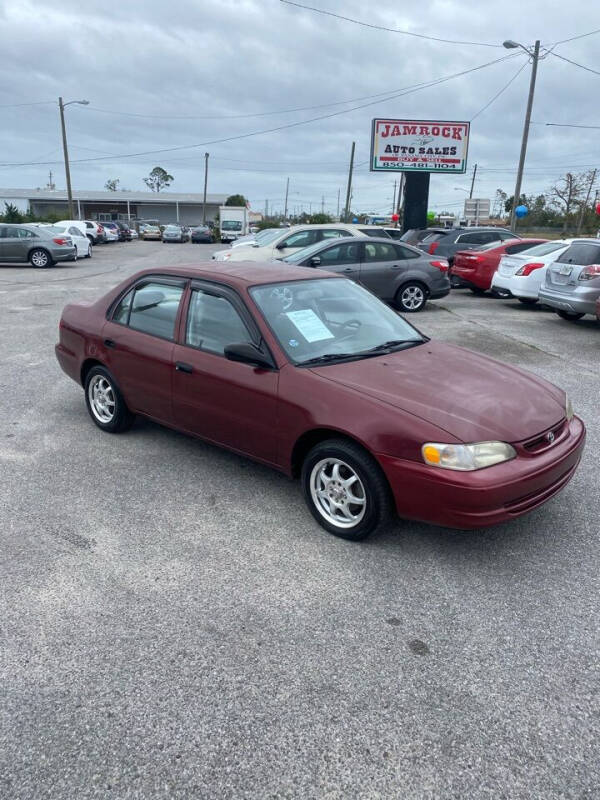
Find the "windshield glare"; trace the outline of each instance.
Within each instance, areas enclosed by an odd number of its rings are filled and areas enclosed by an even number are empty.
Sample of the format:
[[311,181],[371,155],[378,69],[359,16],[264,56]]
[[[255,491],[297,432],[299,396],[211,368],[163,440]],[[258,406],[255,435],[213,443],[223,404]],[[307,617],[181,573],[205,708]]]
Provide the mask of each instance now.
[[419,332],[396,313],[369,292],[348,279],[340,278],[323,278],[285,282],[256,287],[249,291],[289,359],[296,364],[325,355],[336,355],[361,358],[364,352],[393,341],[419,343],[425,341]]
[[242,223],[239,221],[229,220],[225,220],[221,222],[221,229],[231,231],[237,231],[242,229]]
[[328,242],[319,241],[289,255],[281,260],[287,263],[292,263],[290,264],[298,263],[313,255],[315,253],[321,250]]

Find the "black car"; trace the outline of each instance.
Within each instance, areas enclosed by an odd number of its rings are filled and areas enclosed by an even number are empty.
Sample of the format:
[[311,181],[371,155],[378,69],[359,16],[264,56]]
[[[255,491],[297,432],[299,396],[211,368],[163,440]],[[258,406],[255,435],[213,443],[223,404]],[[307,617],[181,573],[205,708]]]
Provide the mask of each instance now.
[[401,235],[400,240],[409,245],[416,246],[418,247],[422,240],[435,233],[445,233],[448,229],[441,227],[430,227],[423,229],[408,229]]
[[191,228],[191,243],[211,243],[214,241],[212,232],[208,225],[202,225]]
[[454,254],[460,250],[478,249],[482,246],[495,242],[499,243],[506,240],[522,238],[509,230],[501,228],[487,227],[469,227],[465,228],[455,228],[439,230],[431,233],[422,239],[417,246],[426,253],[447,259],[452,266]]
[[132,241],[132,237],[131,230],[129,224],[121,221],[115,221],[115,225],[119,228],[119,241]]

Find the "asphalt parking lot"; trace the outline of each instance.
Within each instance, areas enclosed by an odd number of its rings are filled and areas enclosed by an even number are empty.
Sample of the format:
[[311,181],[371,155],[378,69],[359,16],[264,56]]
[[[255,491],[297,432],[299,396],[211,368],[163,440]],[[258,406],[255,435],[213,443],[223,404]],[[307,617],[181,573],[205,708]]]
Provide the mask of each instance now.
[[600,796],[598,625],[600,494],[598,486],[600,367],[600,325],[591,318],[568,324],[546,310],[457,291],[410,319],[426,333],[528,369],[564,387],[588,427],[588,444],[578,472],[564,491],[534,513],[490,530],[466,533],[399,521],[363,543],[350,543],[326,534],[306,511],[298,486],[275,472],[143,420],[126,434],[110,437],[89,421],[81,389],[61,372],[53,354],[60,312],[66,302],[96,298],[137,269],[207,259],[217,246],[136,242],[96,247],[93,258],[46,270],[0,265],[1,433],[0,798],[109,798],[591,798]]

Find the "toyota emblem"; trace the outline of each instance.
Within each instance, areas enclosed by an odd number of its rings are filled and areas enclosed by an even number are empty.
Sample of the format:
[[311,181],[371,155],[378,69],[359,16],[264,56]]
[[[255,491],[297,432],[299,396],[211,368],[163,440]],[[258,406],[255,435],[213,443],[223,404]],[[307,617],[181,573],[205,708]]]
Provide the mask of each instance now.
[[551,445],[554,441],[555,439],[555,435],[552,431],[547,434],[547,440]]

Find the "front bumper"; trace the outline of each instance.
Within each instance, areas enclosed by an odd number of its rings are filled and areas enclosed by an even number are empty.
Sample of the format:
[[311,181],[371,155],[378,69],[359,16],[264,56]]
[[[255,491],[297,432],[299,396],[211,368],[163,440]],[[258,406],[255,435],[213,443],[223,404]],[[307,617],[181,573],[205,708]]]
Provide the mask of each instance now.
[[388,455],[377,454],[377,458],[385,473],[391,486],[399,516],[457,529],[470,530],[487,527],[513,519],[540,506],[560,491],[570,480],[580,460],[585,441],[585,425],[576,415],[569,424],[565,434],[551,447],[537,454],[520,454],[513,460],[484,469],[471,472],[459,472],[431,467],[423,463],[398,459]]
[[558,292],[545,285],[540,289],[539,296],[540,301],[553,308],[570,312],[595,315],[596,311],[596,301],[598,298],[598,288],[579,286],[571,293],[564,293]]

